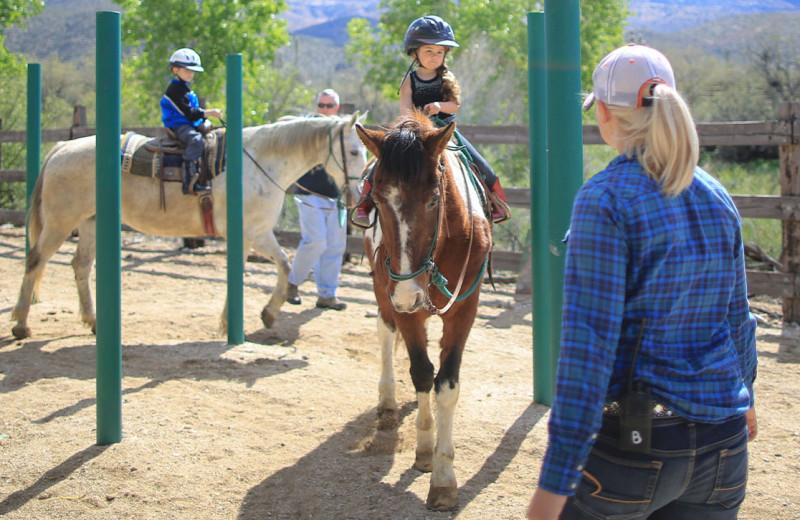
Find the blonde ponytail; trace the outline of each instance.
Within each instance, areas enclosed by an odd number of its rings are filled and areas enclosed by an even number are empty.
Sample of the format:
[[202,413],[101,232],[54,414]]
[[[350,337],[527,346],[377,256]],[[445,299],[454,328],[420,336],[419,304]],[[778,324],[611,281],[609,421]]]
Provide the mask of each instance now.
[[690,185],[693,179],[694,170],[699,160],[699,142],[694,122],[688,107],[685,102],[676,90],[666,84],[656,84],[652,91],[652,105],[644,108],[632,108],[607,105],[612,115],[618,119],[621,139],[624,143],[625,153],[629,155],[635,154],[647,174],[661,184],[663,193],[668,196],[678,195]]

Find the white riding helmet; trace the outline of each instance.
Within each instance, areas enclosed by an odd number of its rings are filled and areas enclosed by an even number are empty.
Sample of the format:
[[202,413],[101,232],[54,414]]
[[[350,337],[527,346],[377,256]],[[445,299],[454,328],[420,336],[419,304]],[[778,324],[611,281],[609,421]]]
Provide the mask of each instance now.
[[201,65],[201,61],[199,55],[193,50],[189,48],[182,48],[177,50],[171,55],[169,63],[170,68],[175,67],[180,67],[199,72],[205,71]]

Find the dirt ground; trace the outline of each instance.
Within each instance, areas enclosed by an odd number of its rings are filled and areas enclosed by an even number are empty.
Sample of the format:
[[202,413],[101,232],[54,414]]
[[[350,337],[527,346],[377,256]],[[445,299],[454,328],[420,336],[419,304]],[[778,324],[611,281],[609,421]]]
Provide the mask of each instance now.
[[[396,431],[375,430],[379,360],[375,338],[374,301],[366,266],[354,261],[345,265],[340,296],[349,306],[342,312],[316,310],[313,281],[301,285],[302,306],[285,306],[273,330],[264,329],[258,316],[276,280],[273,264],[249,261],[245,276],[245,344],[233,347],[216,331],[226,292],[225,244],[210,241],[200,250],[181,250],[181,241],[124,233],[122,254],[123,438],[119,444],[96,446],[95,371],[95,338],[80,322],[70,258],[77,242],[69,240],[49,264],[42,286],[42,301],[32,308],[30,323],[34,336],[20,342],[11,337],[11,313],[24,269],[24,240],[21,228],[0,227],[0,339],[0,516],[10,519],[504,519],[523,518],[545,447],[548,407],[532,403],[532,320],[530,296],[515,295],[512,283],[483,291],[482,304],[464,356],[454,436],[460,508],[453,512],[431,512],[424,507],[430,476],[413,470],[416,407],[404,351],[395,353],[402,422]],[[760,434],[752,444],[748,493],[740,519],[800,519],[800,330],[791,326],[782,327],[779,301],[753,298],[754,311],[759,315],[759,375],[756,387]],[[430,323],[434,340],[440,332],[438,320]]]

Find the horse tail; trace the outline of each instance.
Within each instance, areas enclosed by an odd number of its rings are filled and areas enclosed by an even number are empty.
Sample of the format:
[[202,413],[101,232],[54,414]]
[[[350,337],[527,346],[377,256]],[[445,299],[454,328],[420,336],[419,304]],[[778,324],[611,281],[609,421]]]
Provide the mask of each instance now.
[[43,165],[36,182],[29,201],[29,209],[26,217],[28,229],[28,238],[30,244],[35,244],[41,234],[43,227],[43,222],[41,210],[42,206],[42,201],[43,181],[47,165],[53,154],[62,147],[63,142],[58,142],[50,151],[45,158]]

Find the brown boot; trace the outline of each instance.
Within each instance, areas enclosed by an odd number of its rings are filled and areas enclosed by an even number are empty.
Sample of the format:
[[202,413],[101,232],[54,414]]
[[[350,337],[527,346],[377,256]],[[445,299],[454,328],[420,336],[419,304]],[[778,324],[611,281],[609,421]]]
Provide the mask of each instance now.
[[343,310],[347,307],[346,303],[342,302],[335,296],[331,297],[319,297],[316,304],[316,308],[326,309],[330,309],[339,311]]
[[371,227],[373,223],[370,220],[370,214],[374,207],[372,200],[370,196],[372,189],[369,179],[365,179],[360,196],[359,203],[353,211],[350,217],[351,222],[356,226],[366,230]]
[[504,222],[510,218],[510,208],[507,203],[507,198],[505,194],[498,178],[495,182],[494,185],[489,188],[491,196],[490,196],[492,208],[492,219],[494,223],[500,223]]

